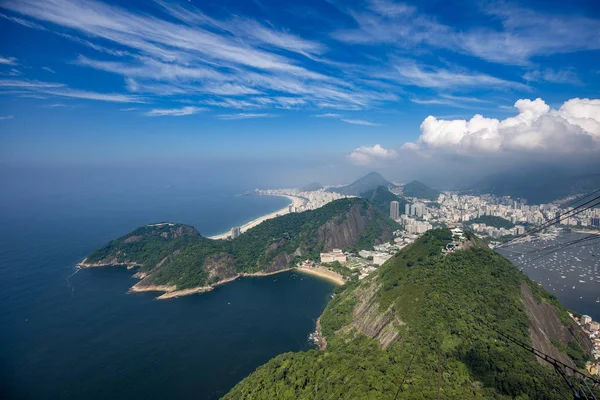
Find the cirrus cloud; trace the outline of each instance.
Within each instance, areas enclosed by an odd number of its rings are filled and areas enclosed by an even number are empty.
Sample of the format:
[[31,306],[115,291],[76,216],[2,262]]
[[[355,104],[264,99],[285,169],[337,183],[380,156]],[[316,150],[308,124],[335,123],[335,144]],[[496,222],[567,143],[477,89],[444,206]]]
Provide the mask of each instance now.
[[149,116],[184,116],[193,115],[205,110],[203,108],[191,106],[186,106],[181,108],[175,109],[153,109],[143,114]]

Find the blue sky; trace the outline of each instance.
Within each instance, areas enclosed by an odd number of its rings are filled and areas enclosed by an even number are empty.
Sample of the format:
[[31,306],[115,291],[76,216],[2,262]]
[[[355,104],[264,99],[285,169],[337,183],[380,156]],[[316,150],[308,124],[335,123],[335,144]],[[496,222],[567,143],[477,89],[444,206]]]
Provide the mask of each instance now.
[[168,159],[217,160],[241,159],[254,160],[297,158],[342,166],[402,168],[407,159],[425,162],[442,157],[500,157],[505,161],[522,155],[546,158],[600,151],[600,13],[600,4],[595,1],[543,1],[521,2],[475,1],[422,1],[412,4],[388,0],[344,1],[324,0],[282,1],[252,0],[188,1],[0,0],[0,151],[4,163],[45,163]]

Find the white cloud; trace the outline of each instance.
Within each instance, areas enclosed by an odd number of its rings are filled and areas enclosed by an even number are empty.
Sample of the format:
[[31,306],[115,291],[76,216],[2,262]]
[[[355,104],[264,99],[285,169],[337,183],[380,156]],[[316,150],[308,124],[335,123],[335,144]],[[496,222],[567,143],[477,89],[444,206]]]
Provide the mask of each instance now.
[[319,114],[315,115],[315,117],[322,118],[340,118],[341,116],[340,114],[332,113],[325,113],[323,114]]
[[217,115],[217,118],[223,120],[233,120],[246,119],[259,118],[270,117],[271,115],[272,114],[264,113],[239,113],[235,114],[225,114]]
[[46,71],[54,74],[55,72],[54,70],[48,67],[42,67],[42,69]]
[[394,149],[387,149],[383,147],[379,144],[375,144],[375,145],[371,147],[367,146],[363,146],[355,149],[352,153],[348,155],[348,159],[353,163],[359,165],[372,165],[382,161],[388,161],[397,158],[398,154]]
[[38,24],[25,20],[21,18],[10,16],[8,16],[2,13],[0,13],[0,17],[13,22],[24,26],[29,28],[41,30],[45,30],[47,29]]
[[[172,18],[152,16],[93,0],[5,0],[0,6],[25,16],[67,28],[72,34],[57,32],[61,36],[107,54],[119,57],[119,60],[97,60],[81,56],[74,62],[79,65],[121,75],[125,78],[127,90],[156,96],[199,95],[219,95],[214,101],[223,103],[233,96],[269,96],[272,101],[267,104],[265,100],[255,106],[283,108],[311,107],[343,109],[363,109],[387,101],[396,101],[397,97],[392,93],[386,93],[365,81],[346,79],[346,68],[328,69],[326,74],[314,68],[315,63],[333,65],[322,57],[328,48],[318,41],[308,40],[271,24],[267,25],[239,16],[224,20],[218,20],[187,4],[173,4],[157,1]],[[98,39],[110,44],[110,48],[90,42],[89,38]],[[298,54],[310,60],[297,59]]]
[[356,119],[340,119],[344,122],[355,125],[372,126],[381,126],[381,124],[376,123],[364,120]]
[[7,65],[17,65],[17,59],[13,57],[6,57],[0,56],[0,64]]
[[52,104],[43,105],[42,107],[47,108],[60,108],[71,107],[63,103],[54,103]]
[[0,120],[5,120],[14,118],[14,116],[10,115],[6,116],[0,116]]
[[543,81],[557,83],[580,85],[582,84],[577,74],[574,70],[570,69],[563,69],[557,70],[549,68],[543,69],[537,69],[531,70],[524,74],[523,77],[526,81],[542,82]]
[[[600,20],[576,15],[544,13],[520,7],[501,1],[486,2],[480,9],[484,14],[480,26],[475,25],[470,29],[458,29],[440,22],[434,17],[418,11],[415,7],[386,0],[370,0],[368,10],[344,10],[356,21],[357,28],[334,32],[332,36],[336,39],[348,43],[370,44],[375,45],[385,44],[404,49],[426,45],[468,54],[488,61],[514,65],[528,65],[532,57],[546,56],[554,54],[571,53],[584,50],[600,50]],[[488,22],[491,16],[500,26],[492,29]]]
[[545,153],[570,154],[596,152],[600,149],[600,100],[575,98],[565,102],[557,111],[552,109],[540,98],[534,100],[520,99],[514,105],[519,111],[519,115],[502,120],[484,117],[478,114],[468,120],[445,120],[430,116],[425,119],[421,125],[421,135],[416,143],[404,143],[403,149],[433,152],[438,151],[471,155],[499,154],[504,153]]
[[144,115],[149,116],[184,116],[193,115],[205,110],[206,109],[198,107],[190,106],[186,106],[181,108],[175,109],[153,109],[149,111],[144,113]]
[[46,82],[31,80],[0,80],[0,90],[7,88],[12,89],[20,89],[50,95],[73,98],[122,103],[144,103],[146,100],[140,97],[116,93],[101,93],[83,90],[71,89],[60,83]]
[[122,112],[134,111],[138,109],[137,107],[130,107],[128,108],[124,108],[118,110]]
[[528,86],[522,83],[501,79],[493,76],[481,73],[463,70],[452,70],[441,68],[423,66],[411,61],[404,61],[396,63],[393,72],[381,75],[381,77],[402,82],[411,85],[421,87],[437,89],[468,88],[478,89],[485,88],[507,88],[525,90],[529,90]]
[[37,89],[41,90],[51,88],[58,88],[66,86],[60,83],[44,82],[33,80],[0,80],[0,88],[10,88],[33,89]]

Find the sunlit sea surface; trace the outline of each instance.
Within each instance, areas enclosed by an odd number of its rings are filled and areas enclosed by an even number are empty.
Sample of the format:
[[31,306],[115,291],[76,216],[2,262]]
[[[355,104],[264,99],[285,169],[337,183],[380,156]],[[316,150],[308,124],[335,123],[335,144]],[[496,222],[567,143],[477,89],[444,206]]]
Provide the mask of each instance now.
[[[539,283],[547,290],[552,293],[568,308],[583,314],[590,315],[595,321],[600,321],[600,235],[590,236],[586,233],[562,233],[554,239],[534,240],[530,242],[509,246],[497,251],[510,260],[533,280]],[[566,244],[589,236],[590,240],[582,241],[565,247]]]

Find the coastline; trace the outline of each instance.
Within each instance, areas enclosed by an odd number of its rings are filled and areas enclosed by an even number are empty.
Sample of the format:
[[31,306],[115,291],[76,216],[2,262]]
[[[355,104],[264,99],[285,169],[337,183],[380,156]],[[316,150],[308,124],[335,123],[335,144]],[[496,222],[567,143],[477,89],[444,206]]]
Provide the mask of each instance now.
[[218,286],[234,281],[241,277],[259,277],[273,275],[292,270],[294,268],[288,268],[271,272],[242,273],[235,276],[220,281],[214,284],[208,286],[194,287],[193,288],[177,290],[176,286],[160,285],[139,286],[139,283],[133,286],[129,289],[128,293],[157,292],[163,292],[162,294],[156,297],[156,299],[161,300],[180,297],[200,293],[208,292],[214,289]]
[[[240,228],[241,234],[252,228],[269,219],[275,218],[275,217],[287,214],[289,213],[289,204],[286,207],[276,211],[263,216],[257,218],[241,226]],[[269,195],[274,196],[285,197],[291,200],[293,206],[297,208],[301,206],[305,203],[305,200],[299,197],[287,195],[277,194],[260,194],[263,195]],[[215,240],[220,240],[227,239],[231,231],[226,231],[226,232],[216,235],[207,238]]]
[[299,272],[311,275],[316,276],[329,281],[339,286],[345,284],[346,282],[341,275],[328,269],[320,267],[312,268],[302,267],[298,267],[296,268]]

